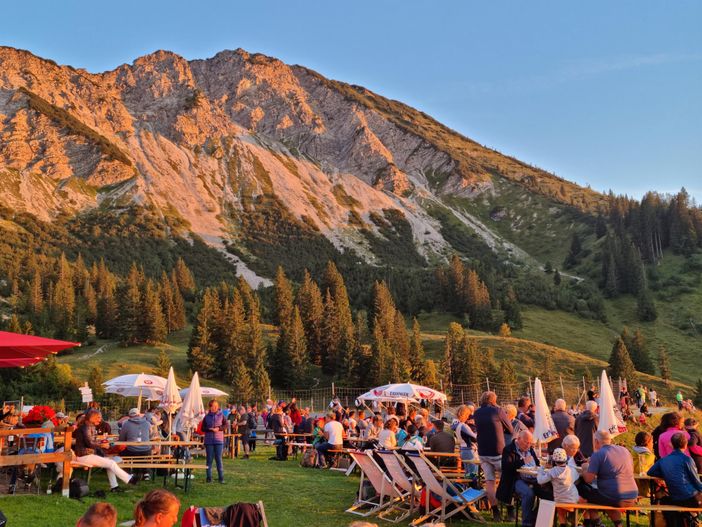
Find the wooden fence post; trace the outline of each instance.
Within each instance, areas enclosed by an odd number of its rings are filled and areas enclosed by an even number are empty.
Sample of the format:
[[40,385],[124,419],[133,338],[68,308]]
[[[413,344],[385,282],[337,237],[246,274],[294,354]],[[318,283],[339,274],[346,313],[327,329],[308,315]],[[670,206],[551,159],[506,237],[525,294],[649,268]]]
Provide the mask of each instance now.
[[62,496],[69,497],[70,483],[71,473],[72,469],[71,465],[72,451],[71,449],[72,445],[72,439],[73,427],[68,427],[66,428],[64,436],[64,455],[63,468],[62,491]]

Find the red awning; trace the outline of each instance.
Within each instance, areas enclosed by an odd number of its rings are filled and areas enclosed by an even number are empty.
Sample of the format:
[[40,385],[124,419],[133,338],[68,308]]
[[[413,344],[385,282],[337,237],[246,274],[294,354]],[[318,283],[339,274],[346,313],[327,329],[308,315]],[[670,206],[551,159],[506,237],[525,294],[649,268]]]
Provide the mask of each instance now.
[[0,331],[0,368],[17,367],[22,367],[32,365],[44,359],[49,355],[70,348],[80,346],[78,343],[57,340],[34,336]]

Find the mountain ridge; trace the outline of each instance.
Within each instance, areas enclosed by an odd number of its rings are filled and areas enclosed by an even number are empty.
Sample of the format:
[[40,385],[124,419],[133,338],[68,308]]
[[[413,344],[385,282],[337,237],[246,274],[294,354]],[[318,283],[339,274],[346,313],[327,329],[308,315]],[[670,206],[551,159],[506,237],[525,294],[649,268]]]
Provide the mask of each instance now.
[[456,250],[442,232],[446,228],[431,210],[437,207],[452,211],[466,233],[510,257],[524,260],[523,252],[509,249],[515,243],[474,228],[490,218],[469,218],[470,211],[456,208],[450,200],[491,200],[505,181],[546,199],[539,207],[545,215],[571,208],[591,215],[605,205],[606,197],[487,148],[447,127],[422,112],[359,87],[326,78],[311,69],[240,49],[220,51],[211,58],[188,60],[172,52],[161,49],[100,74],[61,65],[23,50],[0,46],[0,190],[9,208],[33,213],[46,221],[60,212],[72,214],[100,208],[120,208],[132,203],[152,206],[162,214],[181,218],[191,231],[219,249],[238,244],[240,256],[247,254],[246,234],[241,232],[243,217],[264,207],[274,207],[274,216],[289,216],[289,220],[328,239],[340,251],[351,249],[370,264],[381,263],[373,249],[374,238],[388,239],[382,231],[384,211],[399,210],[418,253],[427,261],[443,257]]

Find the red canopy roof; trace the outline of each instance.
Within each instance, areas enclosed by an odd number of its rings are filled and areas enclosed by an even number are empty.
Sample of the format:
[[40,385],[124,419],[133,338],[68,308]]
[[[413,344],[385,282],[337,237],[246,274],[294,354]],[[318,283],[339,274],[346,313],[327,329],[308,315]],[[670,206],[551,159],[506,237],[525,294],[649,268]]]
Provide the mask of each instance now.
[[77,343],[57,340],[34,336],[0,331],[0,368],[15,367],[22,367],[32,365],[44,359],[49,355],[72,347],[81,346]]

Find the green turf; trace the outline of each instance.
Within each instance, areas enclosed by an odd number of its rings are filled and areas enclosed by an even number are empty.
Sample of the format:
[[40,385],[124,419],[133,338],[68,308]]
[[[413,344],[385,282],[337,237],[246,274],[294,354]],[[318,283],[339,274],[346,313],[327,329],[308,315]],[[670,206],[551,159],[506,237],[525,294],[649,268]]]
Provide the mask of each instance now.
[[[252,502],[263,501],[270,527],[330,527],[345,526],[361,518],[344,512],[353,502],[357,492],[359,478],[357,474],[347,477],[342,472],[301,468],[298,461],[291,459],[287,462],[277,462],[267,460],[273,451],[271,447],[260,447],[250,460],[225,460],[225,485],[204,483],[204,474],[200,471],[187,496],[180,488],[174,492],[181,501],[181,514],[187,506],[224,506],[237,502]],[[15,527],[67,527],[75,525],[78,519],[90,504],[100,500],[93,498],[84,498],[82,502],[57,496],[42,495],[6,496],[0,498],[0,508],[8,518],[8,525]],[[161,487],[162,478],[152,482],[141,482],[137,488],[128,487],[126,492],[121,494],[107,494],[106,499],[118,509],[118,523],[130,520],[134,505],[148,490]],[[91,492],[108,489],[108,484],[103,471],[96,471],[91,480]],[[455,521],[453,525],[472,525],[467,521]],[[399,523],[400,527],[405,527],[409,523]]]

